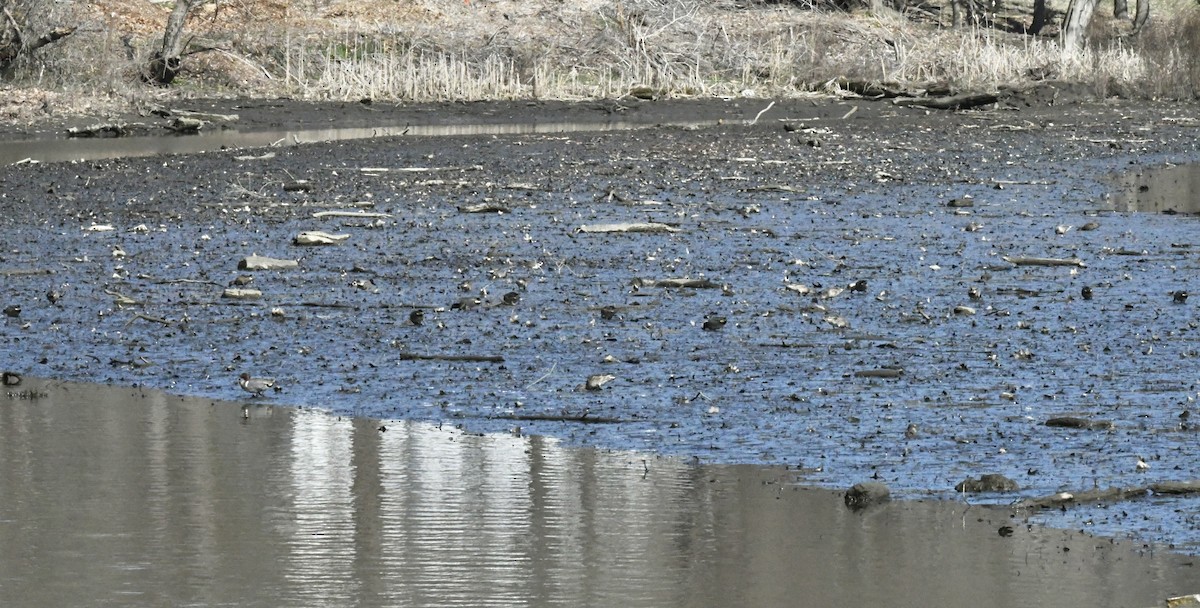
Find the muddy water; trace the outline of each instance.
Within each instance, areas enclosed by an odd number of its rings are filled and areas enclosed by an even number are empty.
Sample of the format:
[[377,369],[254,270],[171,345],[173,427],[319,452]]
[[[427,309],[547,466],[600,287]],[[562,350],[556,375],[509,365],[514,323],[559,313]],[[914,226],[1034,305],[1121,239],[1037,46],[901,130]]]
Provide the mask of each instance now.
[[[602,122],[537,122],[494,124],[416,125],[279,130],[219,131],[192,136],[168,136],[158,135],[115,138],[77,139],[43,139],[0,142],[0,165],[31,161],[52,162],[138,157],[166,154],[187,154],[232,148],[283,147],[318,142],[342,141],[397,136],[428,137],[539,134],[640,129],[652,126],[644,123],[621,121]],[[656,126],[696,127],[716,124],[715,120],[683,120],[661,123]]]
[[[152,391],[29,381],[0,398],[0,604],[8,606],[455,606],[714,606],[868,605],[917,606],[1150,606],[1169,595],[1196,590],[1197,567],[1179,557],[1070,533],[1029,528],[1004,513],[956,503],[893,503],[855,515],[831,492],[797,489],[788,470],[745,466],[692,466],[673,459],[563,447],[548,438],[468,434],[419,423],[387,422],[256,404],[244,419],[237,404],[175,397]],[[1011,537],[997,534],[1004,524],[1015,528]]]

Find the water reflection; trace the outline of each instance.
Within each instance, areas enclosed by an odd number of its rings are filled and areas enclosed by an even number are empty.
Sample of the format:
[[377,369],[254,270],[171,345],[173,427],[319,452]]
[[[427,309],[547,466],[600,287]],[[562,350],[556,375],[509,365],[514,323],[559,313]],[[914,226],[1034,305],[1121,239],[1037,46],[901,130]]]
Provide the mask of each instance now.
[[1111,197],[1113,210],[1123,212],[1171,212],[1191,214],[1200,213],[1200,164],[1186,164],[1155,167],[1142,167],[1124,173],[1117,177],[1117,186]]
[[161,154],[185,154],[232,148],[245,148],[275,146],[291,146],[306,143],[363,139],[404,135],[414,137],[429,136],[539,134],[573,132],[626,130],[656,126],[703,126],[717,124],[716,120],[704,121],[680,121],[650,124],[624,121],[566,123],[568,122],[485,124],[420,125],[260,131],[242,132],[236,130],[216,131],[202,135],[184,136],[161,135],[114,138],[50,139],[0,142],[0,166],[30,160],[49,162],[151,156]]
[[[255,405],[246,421],[234,404],[181,399],[153,392],[54,383],[41,398],[0,398],[0,606],[403,606],[596,606],[971,605],[975,606],[1150,605],[1171,594],[1195,591],[1196,570],[1175,556],[1141,557],[1129,548],[1064,532],[1029,530],[996,511],[950,503],[896,503],[862,514],[849,513],[831,493],[795,488],[787,471],[746,467],[701,467],[627,454],[565,449],[548,439],[466,435],[425,425],[336,418],[317,412]],[[1013,538],[1001,538],[995,530],[1008,522],[1017,527]]]

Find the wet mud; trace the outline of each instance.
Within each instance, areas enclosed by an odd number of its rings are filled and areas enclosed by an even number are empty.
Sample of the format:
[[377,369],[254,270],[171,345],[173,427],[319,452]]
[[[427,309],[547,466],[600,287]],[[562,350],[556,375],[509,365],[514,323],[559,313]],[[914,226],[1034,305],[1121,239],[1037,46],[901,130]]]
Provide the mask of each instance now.
[[[723,121],[713,126],[544,134],[389,138],[163,157],[17,165],[0,170],[2,305],[21,308],[2,320],[6,368],[40,376],[146,386],[219,398],[249,398],[368,417],[451,422],[469,430],[551,435],[575,444],[653,451],[706,462],[780,464],[800,470],[805,483],[842,487],[868,479],[883,481],[902,497],[953,497],[956,483],[995,472],[1019,482],[1019,492],[958,496],[962,501],[1003,503],[1054,492],[1199,478],[1195,425],[1197,298],[1178,297],[1198,285],[1194,216],[1132,210],[1111,196],[1119,172],[1198,159],[1195,106],[1097,103],[957,113],[931,112],[859,100],[780,103],[755,119],[765,102],[647,104],[631,110]],[[1132,536],[1198,552],[1200,498],[1147,498],[1110,506],[1073,508],[1043,516],[1102,535]],[[276,378],[282,392],[251,398],[235,382],[243,371]],[[253,254],[299,262],[294,270],[242,271],[237,262]],[[348,237],[338,245],[300,248],[292,238],[313,229]],[[1112,423],[1072,428],[1044,424],[1064,416]],[[221,297],[243,275],[238,287],[260,291],[257,300]],[[383,215],[313,217],[322,210]]]

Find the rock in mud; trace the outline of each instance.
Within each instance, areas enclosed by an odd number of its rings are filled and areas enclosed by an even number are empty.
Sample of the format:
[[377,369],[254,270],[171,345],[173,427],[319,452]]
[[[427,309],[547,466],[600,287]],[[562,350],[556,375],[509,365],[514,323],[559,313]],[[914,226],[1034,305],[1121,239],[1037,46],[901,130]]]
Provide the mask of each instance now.
[[1019,484],[1003,475],[999,474],[985,474],[977,479],[966,479],[955,486],[955,491],[969,493],[994,492],[1011,492],[1020,490]]
[[298,267],[299,263],[295,260],[289,260],[277,259],[253,254],[238,262],[238,270],[272,270],[293,269]]
[[588,377],[584,386],[585,390],[594,391],[599,390],[606,384],[616,379],[616,376],[609,374],[596,374]]
[[847,507],[853,510],[861,510],[890,500],[890,490],[885,484],[878,482],[864,482],[853,485],[845,494],[844,501]]
[[249,300],[260,299],[262,296],[262,292],[256,289],[242,288],[226,288],[222,294],[222,298],[245,300]]

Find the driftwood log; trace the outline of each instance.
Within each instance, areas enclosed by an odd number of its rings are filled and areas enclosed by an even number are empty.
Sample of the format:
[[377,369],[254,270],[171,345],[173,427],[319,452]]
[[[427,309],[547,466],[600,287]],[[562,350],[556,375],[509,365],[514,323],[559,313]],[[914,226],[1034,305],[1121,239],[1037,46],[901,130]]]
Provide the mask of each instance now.
[[899,106],[916,106],[934,109],[959,110],[982,106],[996,103],[1000,97],[994,93],[976,93],[937,97],[903,97],[894,99],[893,104]]
[[1088,490],[1076,492],[1060,492],[1052,495],[1025,499],[1014,504],[1016,508],[1030,509],[1065,508],[1073,504],[1105,502],[1117,502],[1157,495],[1191,495],[1200,494],[1200,480],[1188,481],[1165,481],[1142,486]]

